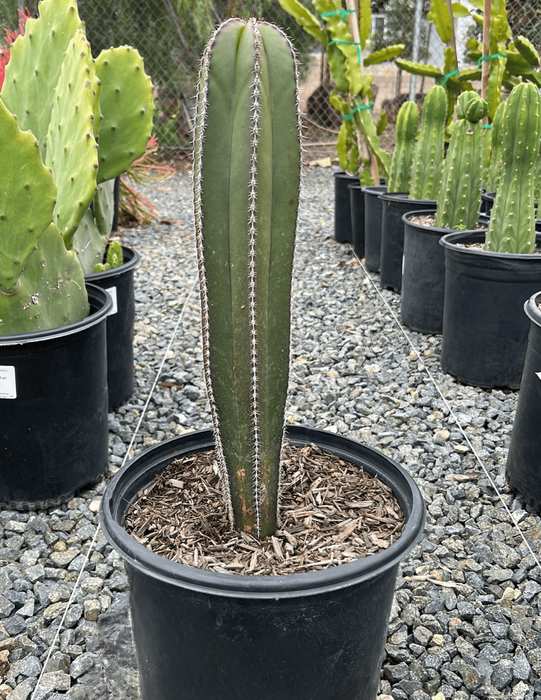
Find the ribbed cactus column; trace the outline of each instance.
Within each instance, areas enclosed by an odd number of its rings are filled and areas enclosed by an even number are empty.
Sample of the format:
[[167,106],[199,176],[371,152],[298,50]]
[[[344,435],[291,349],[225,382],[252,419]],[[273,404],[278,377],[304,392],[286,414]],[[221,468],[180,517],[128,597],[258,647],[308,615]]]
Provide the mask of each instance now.
[[229,490],[231,515],[236,528],[262,537],[276,530],[280,458],[289,367],[290,289],[300,175],[300,150],[295,61],[289,41],[276,27],[253,19],[249,21],[227,20],[212,37],[203,56],[197,105],[194,164],[194,196],[203,321],[203,337],[206,377],[224,486]]
[[536,161],[539,155],[541,132],[541,98],[538,88],[530,83],[520,83],[512,91],[506,105],[503,126],[500,175],[497,192],[486,236],[485,249],[499,252],[518,253],[533,253],[535,249],[535,213],[534,209]]
[[408,192],[410,188],[411,172],[413,161],[415,143],[419,118],[419,112],[416,104],[411,101],[407,101],[400,108],[397,115],[395,134],[395,149],[392,157],[391,166],[389,174],[388,192],[392,193],[397,192]]
[[423,104],[421,119],[421,127],[415,151],[412,169],[412,180],[409,194],[412,199],[437,199],[439,192],[441,181],[444,157],[444,133],[447,114],[447,98],[445,89],[436,84],[428,91]]
[[484,159],[483,130],[480,121],[487,114],[487,103],[473,91],[465,91],[459,96],[457,104],[457,120],[454,125],[447,155],[444,164],[440,194],[434,223],[436,227],[462,230],[475,228],[477,224],[482,188]]

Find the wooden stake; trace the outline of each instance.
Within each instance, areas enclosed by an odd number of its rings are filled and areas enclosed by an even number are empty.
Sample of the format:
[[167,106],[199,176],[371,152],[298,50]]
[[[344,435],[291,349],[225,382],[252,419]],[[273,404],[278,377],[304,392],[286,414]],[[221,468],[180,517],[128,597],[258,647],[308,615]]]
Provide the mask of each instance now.
[[[483,57],[490,55],[490,35],[491,13],[491,0],[484,0],[483,34]],[[490,64],[489,60],[484,60],[481,64],[482,73],[481,84],[481,97],[486,100],[488,88],[488,84],[490,69]]]

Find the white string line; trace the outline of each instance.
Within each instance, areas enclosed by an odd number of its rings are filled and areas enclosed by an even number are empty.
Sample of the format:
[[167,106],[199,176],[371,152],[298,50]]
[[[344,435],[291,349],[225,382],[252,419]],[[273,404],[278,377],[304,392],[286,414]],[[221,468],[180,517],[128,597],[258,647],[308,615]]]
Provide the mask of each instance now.
[[[134,431],[128,448],[125,454],[120,469],[124,466],[130,455],[135,439],[139,432],[145,414],[170,351],[185,313],[187,306],[195,287],[198,277],[196,274],[192,283],[189,288],[186,298],[166,348],[149,393]],[[76,591],[78,590],[82,575],[85,570],[101,529],[98,521],[96,528],[87,553],[84,558],[84,562],[80,569],[74,586],[48,652],[30,700],[35,700],[35,695],[39,688],[46,668],[57,643],[60,633],[63,628],[69,610],[74,600]]]
[[433,375],[425,363],[420,353],[402,326],[394,311],[381,292],[370,275],[362,262],[351,248],[352,251],[362,268],[367,278],[383,302],[398,327],[417,357],[422,369],[428,376],[448,410],[450,415],[454,420],[457,426],[489,481],[501,502],[511,521],[519,533],[526,546],[533,558],[537,566],[541,571],[541,564],[539,559],[512,514],[496,484],[492,478],[483,461],[474,447],[468,435],[454,411],[452,406],[444,395]]

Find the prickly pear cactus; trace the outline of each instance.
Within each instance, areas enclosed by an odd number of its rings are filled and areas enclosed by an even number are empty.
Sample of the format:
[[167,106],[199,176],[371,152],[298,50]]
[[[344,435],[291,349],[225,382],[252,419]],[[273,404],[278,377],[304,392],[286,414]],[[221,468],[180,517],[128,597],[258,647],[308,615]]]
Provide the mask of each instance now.
[[101,272],[113,269],[116,269],[123,264],[123,253],[121,244],[117,241],[112,241],[108,247],[105,262],[96,264],[94,268],[94,272]]
[[448,150],[444,165],[441,188],[434,222],[436,227],[462,230],[476,228],[482,190],[484,157],[483,130],[480,121],[487,114],[487,103],[473,91],[466,91],[459,96],[457,106],[457,114],[459,118],[454,125]]
[[77,30],[83,30],[83,25],[78,14],[76,1],[72,0],[43,0],[39,4],[39,18],[27,20],[24,36],[19,36],[11,48],[11,56],[5,72],[5,80],[0,95],[6,106],[17,117],[21,130],[31,130],[40,144],[43,159],[45,160],[46,140],[53,102],[52,95],[59,79],[64,58],[64,54]]
[[414,148],[419,118],[419,112],[417,106],[414,102],[407,101],[400,108],[397,115],[395,135],[395,149],[393,155],[389,177],[388,188],[388,192],[408,192],[410,187]]
[[112,226],[114,211],[113,205],[114,201],[114,180],[109,180],[99,185],[93,203],[93,210],[87,209],[73,238],[72,248],[77,254],[85,275],[95,271],[95,266],[102,263]]
[[421,118],[421,127],[415,150],[412,172],[411,186],[409,190],[410,198],[417,199],[437,199],[439,193],[443,168],[444,152],[444,134],[447,111],[447,99],[445,90],[437,84],[429,90],[424,101]]
[[49,329],[80,321],[88,315],[88,305],[83,273],[75,254],[66,250],[61,233],[53,222],[56,188],[49,169],[43,165],[36,139],[29,131],[20,131],[17,120],[0,101],[0,228],[0,334],[15,334]]
[[503,124],[500,180],[486,235],[485,249],[499,252],[518,253],[533,253],[535,249],[535,212],[534,208],[536,160],[539,156],[541,133],[541,98],[538,88],[530,83],[519,83],[512,91],[507,101]]
[[54,214],[54,221],[62,232],[67,248],[71,249],[73,236],[83,215],[88,208],[95,194],[98,163],[96,142],[93,130],[95,96],[98,88],[90,47],[82,30],[77,30],[66,51],[59,78],[53,93],[53,102],[48,132],[45,164],[50,167],[58,190]]
[[259,21],[226,20],[212,37],[203,56],[198,96],[194,148],[194,198],[198,255],[201,283],[205,371],[224,485],[229,494],[232,518],[237,528],[263,537],[276,529],[280,461],[289,360],[290,290],[300,175],[300,148],[295,59],[289,41],[277,27]]
[[101,83],[100,102],[102,117],[99,134],[99,161],[98,182],[103,182],[116,177],[127,170],[131,163],[143,154],[151,134],[154,109],[152,91],[152,84],[149,77],[145,74],[143,60],[137,50],[128,45],[103,51],[96,60],[96,72]]

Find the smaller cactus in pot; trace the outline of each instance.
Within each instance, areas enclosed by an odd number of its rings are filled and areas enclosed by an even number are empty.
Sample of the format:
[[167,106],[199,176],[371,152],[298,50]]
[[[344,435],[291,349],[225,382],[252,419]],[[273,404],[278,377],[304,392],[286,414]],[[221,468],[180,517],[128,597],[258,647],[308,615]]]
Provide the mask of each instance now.
[[479,206],[482,190],[484,153],[483,142],[484,136],[481,121],[486,115],[488,103],[473,91],[467,91],[460,94],[457,104],[457,120],[454,124],[450,142],[443,169],[442,181],[434,223],[436,227],[459,230],[475,228],[478,220]]
[[497,192],[492,210],[485,241],[485,249],[490,251],[532,254],[535,250],[536,233],[535,228],[535,178],[541,138],[541,97],[538,88],[530,83],[521,83],[514,87],[507,101],[503,123],[501,158],[501,167]]
[[429,90],[424,101],[421,117],[421,127],[415,151],[412,169],[411,185],[409,189],[410,199],[437,199],[441,184],[444,156],[444,135],[447,118],[447,98],[445,89],[437,84]]
[[411,101],[407,101],[400,108],[397,115],[395,134],[395,148],[393,153],[389,175],[388,192],[392,193],[397,192],[405,192],[409,191],[415,144],[419,118],[419,112],[416,104]]

